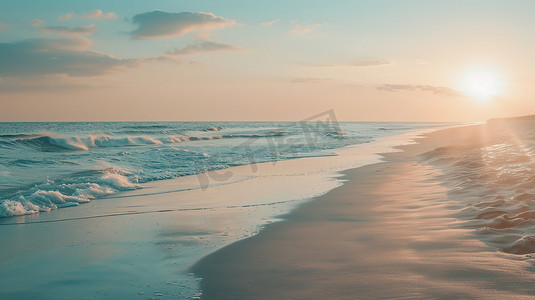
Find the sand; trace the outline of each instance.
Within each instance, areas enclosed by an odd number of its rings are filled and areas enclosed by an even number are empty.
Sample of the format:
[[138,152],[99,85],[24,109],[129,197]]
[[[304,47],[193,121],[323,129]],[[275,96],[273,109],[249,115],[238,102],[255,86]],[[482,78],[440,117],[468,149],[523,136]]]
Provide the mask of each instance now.
[[385,139],[377,142],[344,149],[337,156],[303,159],[258,165],[254,173],[250,165],[228,169],[233,175],[231,181],[213,182],[207,190],[201,189],[196,176],[148,184],[143,189],[124,193],[116,197],[93,201],[80,207],[71,207],[41,214],[0,220],[0,299],[185,299],[299,299],[456,298],[531,298],[535,296],[534,280],[535,224],[535,192],[533,123],[495,121],[488,125],[468,126],[435,132],[419,139],[419,143],[401,147],[405,151],[383,154],[383,160],[376,153],[389,150],[391,146],[405,143],[418,134]]
[[[534,260],[530,254],[533,238],[529,233],[533,226],[530,202],[535,200],[529,190],[532,186],[530,160],[512,158],[511,149],[523,149],[519,155],[530,156],[532,147],[529,143],[534,123],[494,124],[471,126],[439,131],[428,135],[416,145],[402,147],[405,152],[385,155],[388,161],[344,172],[346,184],[300,206],[284,217],[284,221],[268,225],[259,234],[223,248],[201,259],[191,270],[202,279],[203,299],[367,299],[390,298],[535,298]],[[519,174],[516,169],[525,170]]]
[[[200,258],[226,245],[255,234],[261,226],[279,220],[278,216],[290,211],[298,205],[341,184],[338,171],[380,161],[378,152],[390,149],[390,145],[405,143],[409,135],[343,149],[338,156],[315,157],[261,164],[257,164],[254,169],[250,166],[233,167],[223,171],[232,173],[232,178],[223,181],[211,180],[205,190],[196,176],[187,176],[172,180],[144,184],[142,189],[123,193],[114,197],[95,200],[77,207],[70,207],[34,215],[0,219],[0,299],[138,299],[155,298],[172,299],[197,298],[199,294],[199,279],[188,270]],[[217,178],[208,174],[206,178]]]

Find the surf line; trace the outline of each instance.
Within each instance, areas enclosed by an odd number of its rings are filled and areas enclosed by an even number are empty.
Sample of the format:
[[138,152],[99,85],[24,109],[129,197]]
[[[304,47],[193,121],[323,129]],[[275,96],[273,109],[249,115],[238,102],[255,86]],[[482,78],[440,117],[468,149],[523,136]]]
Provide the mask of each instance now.
[[25,225],[45,223],[54,223],[71,221],[113,217],[132,215],[152,214],[159,213],[179,212],[188,211],[201,211],[206,210],[229,209],[244,208],[266,206],[275,205],[294,202],[299,200],[288,200],[286,201],[281,201],[266,203],[257,204],[237,205],[215,207],[197,208],[168,209],[148,211],[114,213],[112,214],[99,215],[79,217],[59,219],[34,221],[14,223],[0,223],[0,226],[8,226]]

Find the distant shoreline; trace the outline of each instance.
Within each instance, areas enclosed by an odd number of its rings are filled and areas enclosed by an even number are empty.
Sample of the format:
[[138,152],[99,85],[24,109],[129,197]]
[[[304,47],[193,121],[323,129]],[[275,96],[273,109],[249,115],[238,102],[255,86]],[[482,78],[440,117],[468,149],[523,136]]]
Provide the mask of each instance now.
[[512,117],[496,118],[492,118],[487,121],[487,122],[506,121],[535,121],[535,115],[525,115],[527,116]]

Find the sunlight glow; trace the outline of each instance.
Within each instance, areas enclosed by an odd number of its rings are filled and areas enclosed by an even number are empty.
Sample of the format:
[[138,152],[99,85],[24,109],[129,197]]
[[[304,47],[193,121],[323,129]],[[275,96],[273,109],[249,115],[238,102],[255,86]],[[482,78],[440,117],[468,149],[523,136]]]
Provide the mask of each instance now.
[[462,91],[469,96],[479,101],[487,101],[494,97],[502,92],[503,82],[496,73],[486,70],[477,70],[469,73],[463,78],[462,83]]

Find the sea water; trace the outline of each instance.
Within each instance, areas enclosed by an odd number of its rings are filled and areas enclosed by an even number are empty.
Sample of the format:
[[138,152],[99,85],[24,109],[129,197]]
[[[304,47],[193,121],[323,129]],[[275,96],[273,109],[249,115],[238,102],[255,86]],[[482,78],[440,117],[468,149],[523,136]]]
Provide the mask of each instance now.
[[346,146],[372,142],[377,138],[400,134],[408,131],[444,125],[439,123],[400,123],[334,122],[327,123],[283,122],[54,122],[32,123],[0,123],[0,218],[44,212],[64,207],[77,206],[95,199],[110,197],[124,191],[142,188],[144,183],[206,172],[246,164],[293,159],[304,157],[337,155],[335,150]]
[[84,298],[106,299],[129,298],[196,299],[202,292],[199,279],[190,273],[190,267],[200,258],[224,246],[252,235],[309,199],[325,193],[343,183],[340,171],[382,161],[379,153],[392,151],[395,146],[408,143],[422,132],[431,131],[447,124],[427,123],[356,123],[334,122],[311,122],[155,122],[77,123],[0,123],[0,226],[0,235],[5,241],[0,248],[0,298],[72,299],[74,294]]

